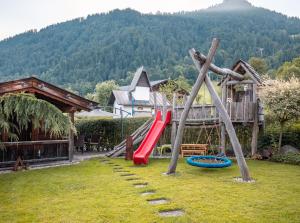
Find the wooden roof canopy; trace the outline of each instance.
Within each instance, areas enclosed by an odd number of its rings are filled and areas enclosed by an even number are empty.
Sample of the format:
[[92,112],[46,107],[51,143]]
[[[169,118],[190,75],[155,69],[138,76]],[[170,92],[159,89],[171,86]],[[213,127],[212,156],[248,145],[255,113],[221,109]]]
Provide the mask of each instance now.
[[22,92],[34,94],[38,98],[47,101],[52,104],[59,108],[61,111],[66,113],[71,112],[81,111],[82,110],[87,111],[91,111],[97,104],[96,102],[89,100],[70,92],[49,83],[41,80],[35,77],[26,78],[4,82],[0,83],[0,96],[9,93],[15,93]]

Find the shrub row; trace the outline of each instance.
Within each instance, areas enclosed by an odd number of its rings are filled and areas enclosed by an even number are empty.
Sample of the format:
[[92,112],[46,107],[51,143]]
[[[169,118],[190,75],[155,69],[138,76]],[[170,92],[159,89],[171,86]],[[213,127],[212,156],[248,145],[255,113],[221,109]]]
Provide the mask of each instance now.
[[270,160],[276,162],[280,162],[288,164],[300,165],[300,154],[290,153],[284,155],[280,154],[277,154],[272,156]]

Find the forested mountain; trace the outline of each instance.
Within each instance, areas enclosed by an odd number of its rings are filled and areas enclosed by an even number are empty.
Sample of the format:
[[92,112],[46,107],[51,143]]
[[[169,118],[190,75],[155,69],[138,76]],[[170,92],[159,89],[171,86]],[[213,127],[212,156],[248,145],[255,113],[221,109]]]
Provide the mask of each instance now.
[[[254,7],[242,0],[226,0],[221,4],[204,10],[171,14],[142,14],[131,9],[121,10],[115,10],[108,13],[98,14],[46,27],[38,32],[32,31],[24,33],[0,42],[0,81],[34,74],[46,81],[76,90],[83,94],[93,90],[96,83],[110,79],[116,79],[120,85],[131,80],[127,76],[142,64],[148,69],[152,80],[170,77],[174,78],[183,73],[190,80],[194,79],[196,73],[188,55],[188,49],[193,47],[199,50],[207,51],[213,37],[217,37],[222,41],[214,62],[220,66],[231,66],[235,60],[240,58],[247,60],[252,56],[265,56],[271,68],[276,68],[284,62],[292,59],[300,54],[300,20],[296,18],[289,18],[281,14],[264,9]],[[243,7],[227,8],[229,4],[237,6],[242,3]]]

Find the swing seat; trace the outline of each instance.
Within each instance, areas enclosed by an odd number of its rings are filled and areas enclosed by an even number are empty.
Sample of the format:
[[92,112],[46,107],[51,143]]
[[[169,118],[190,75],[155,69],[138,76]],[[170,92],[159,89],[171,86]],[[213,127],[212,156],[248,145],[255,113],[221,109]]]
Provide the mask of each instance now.
[[223,168],[228,167],[232,165],[232,161],[229,159],[225,157],[211,156],[194,156],[187,158],[187,160],[186,160],[188,164],[193,166],[205,168]]

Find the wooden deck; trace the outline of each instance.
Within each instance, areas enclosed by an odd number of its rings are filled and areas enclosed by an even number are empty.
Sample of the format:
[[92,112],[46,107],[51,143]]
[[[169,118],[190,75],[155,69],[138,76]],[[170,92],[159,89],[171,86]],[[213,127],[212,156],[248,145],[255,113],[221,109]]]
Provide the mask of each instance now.
[[[193,105],[190,110],[187,119],[186,124],[191,124],[207,123],[205,124],[214,123],[220,123],[220,116],[215,106],[213,105]],[[256,104],[252,102],[234,102],[228,103],[225,106],[229,116],[234,123],[248,123],[254,121],[254,113]],[[173,121],[178,122],[185,106],[177,106],[174,111],[173,117]]]

